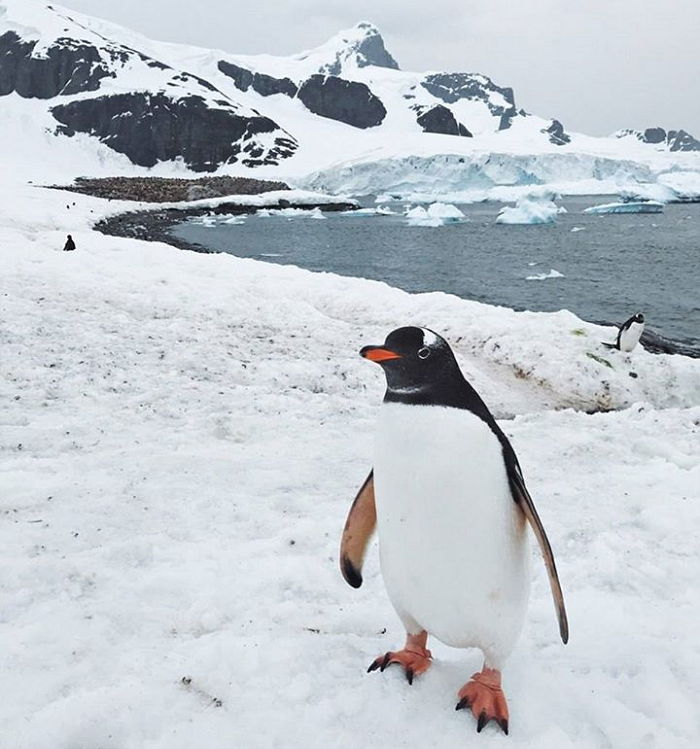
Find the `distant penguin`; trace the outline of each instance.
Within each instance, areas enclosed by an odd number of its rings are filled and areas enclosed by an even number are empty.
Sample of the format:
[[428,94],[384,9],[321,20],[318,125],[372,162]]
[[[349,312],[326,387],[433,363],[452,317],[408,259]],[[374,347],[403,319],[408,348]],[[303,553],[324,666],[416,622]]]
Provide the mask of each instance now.
[[620,327],[618,333],[617,338],[615,343],[602,343],[608,348],[613,348],[625,352],[631,352],[637,345],[644,330],[645,322],[643,314],[637,313],[624,322]]
[[404,649],[384,653],[370,664],[368,671],[383,670],[393,662],[402,665],[409,683],[430,667],[429,634],[451,647],[482,649],[485,665],[459,691],[456,709],[471,708],[479,732],[492,719],[508,734],[508,709],[501,685],[501,667],[513,648],[523,625],[529,590],[527,523],[532,527],[545,560],[563,642],[568,641],[568,626],[563,597],[550,544],[526,486],[513,447],[480,397],[463,376],[448,342],[431,330],[407,326],[391,332],[382,346],[365,346],[359,354],[383,367],[387,388],[378,421],[374,466],[353,502],[344,529],[340,553],[341,572],[351,587],[361,587],[363,557],[376,524],[378,532],[381,570],[389,598],[407,633]]
[[67,240],[64,246],[63,251],[72,251],[76,249],[76,246],[73,240],[71,235],[67,235]]

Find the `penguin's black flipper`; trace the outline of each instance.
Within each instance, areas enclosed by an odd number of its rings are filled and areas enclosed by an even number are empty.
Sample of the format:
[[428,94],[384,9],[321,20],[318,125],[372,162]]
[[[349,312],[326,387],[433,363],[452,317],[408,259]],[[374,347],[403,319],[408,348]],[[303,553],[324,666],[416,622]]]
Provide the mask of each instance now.
[[359,588],[363,582],[361,574],[365,552],[376,526],[376,512],[373,473],[372,469],[356,496],[353,502],[348,515],[341,540],[340,555],[340,566],[343,577],[353,588]]
[[506,461],[508,475],[511,492],[515,501],[520,507],[531,526],[538,543],[546,565],[558,620],[561,638],[564,643],[568,642],[569,635],[568,622],[562,591],[551,546],[531,497],[525,485],[521,470],[513,451],[511,456],[507,456]]

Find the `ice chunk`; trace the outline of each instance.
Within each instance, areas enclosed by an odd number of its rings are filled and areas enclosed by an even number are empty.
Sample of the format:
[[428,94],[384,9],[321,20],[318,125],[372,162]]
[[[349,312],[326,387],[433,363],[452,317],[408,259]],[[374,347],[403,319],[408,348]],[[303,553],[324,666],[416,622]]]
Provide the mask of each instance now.
[[446,223],[452,223],[465,220],[465,216],[461,210],[453,205],[440,202],[436,202],[428,206],[427,209],[422,206],[417,206],[408,210],[405,215],[410,226],[422,226],[433,227],[440,226]]
[[406,217],[410,226],[433,227],[441,226],[443,223],[442,219],[438,217],[430,216],[427,210],[421,206],[416,206],[406,212]]
[[500,224],[537,224],[554,223],[557,214],[563,211],[548,197],[525,196],[517,201],[516,205],[502,208],[496,220]]
[[286,208],[273,210],[271,209],[264,209],[257,212],[257,216],[266,218],[273,217],[284,217],[290,219],[297,218],[326,219],[319,207],[311,209],[295,208]]
[[440,202],[436,202],[429,206],[427,210],[428,215],[435,218],[439,218],[446,222],[459,221],[463,220],[465,217],[464,213],[454,205]]
[[549,273],[545,273],[528,276],[527,275],[526,280],[543,280],[553,278],[564,278],[565,276],[560,272],[555,269],[550,269]]
[[622,201],[626,203],[631,202],[638,202],[651,201],[665,203],[676,202],[678,198],[676,191],[668,185],[657,183],[649,183],[631,186],[619,191],[619,196]]
[[569,230],[573,233],[583,231],[585,230],[585,227],[576,226]]
[[583,213],[588,214],[616,214],[639,213],[659,213],[663,211],[663,204],[655,201],[630,201],[632,202],[613,203],[603,204],[590,207],[584,210]]

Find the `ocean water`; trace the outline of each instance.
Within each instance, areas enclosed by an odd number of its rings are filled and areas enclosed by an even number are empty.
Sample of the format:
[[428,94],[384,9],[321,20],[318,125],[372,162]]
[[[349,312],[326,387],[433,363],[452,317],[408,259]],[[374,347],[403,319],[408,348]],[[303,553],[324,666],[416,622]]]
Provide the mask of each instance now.
[[172,229],[179,238],[216,250],[273,263],[291,264],[308,269],[380,280],[412,292],[439,290],[477,301],[536,311],[554,311],[565,308],[590,321],[621,322],[639,310],[645,314],[648,329],[679,343],[700,349],[700,204],[667,205],[661,214],[587,215],[581,212],[593,204],[610,202],[608,197],[566,198],[557,202],[568,210],[558,216],[555,225],[499,225],[494,222],[502,204],[484,203],[459,206],[468,220],[434,227],[411,226],[403,215],[405,205],[391,204],[396,216],[326,213],[324,221],[308,217],[265,217],[250,215],[237,224],[207,217],[208,226],[194,219]]

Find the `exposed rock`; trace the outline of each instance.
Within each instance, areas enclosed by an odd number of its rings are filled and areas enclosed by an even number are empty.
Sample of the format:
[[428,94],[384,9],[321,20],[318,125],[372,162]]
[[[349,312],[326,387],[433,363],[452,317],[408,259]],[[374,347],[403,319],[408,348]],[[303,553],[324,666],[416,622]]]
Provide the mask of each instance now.
[[277,78],[265,74],[253,72],[221,59],[218,63],[219,70],[233,80],[237,88],[246,92],[250,87],[263,96],[268,96],[276,94],[283,94],[293,98],[297,93],[298,87],[290,78]]
[[221,194],[210,186],[205,184],[192,184],[187,188],[186,195],[186,201],[192,201],[222,196]]
[[244,205],[237,203],[221,203],[213,208],[203,207],[159,208],[129,212],[103,218],[94,225],[95,230],[107,235],[161,242],[183,249],[210,254],[215,251],[195,243],[188,242],[171,233],[170,229],[192,217],[208,215],[235,215],[252,214],[264,209],[289,208],[300,208],[307,210],[318,208],[324,211],[346,211],[355,210],[359,207],[356,202],[305,203],[299,204],[280,198],[275,205],[262,206],[258,205]]
[[[253,195],[273,191],[290,190],[289,186],[284,182],[225,176],[217,176],[192,179],[151,177],[140,177],[76,178],[71,186],[53,185],[53,188],[109,199],[156,203],[173,202],[228,195]],[[204,192],[211,193],[207,195],[200,194]]]
[[656,127],[654,128],[647,128],[644,132],[641,139],[646,143],[655,144],[663,143],[666,139],[666,131],[662,128]]
[[700,151],[700,141],[684,130],[670,130],[667,135],[667,142],[671,151]]
[[[59,95],[69,95],[98,89],[103,78],[116,76],[108,68],[97,48],[80,41],[60,37],[39,56],[31,57],[37,42],[22,40],[14,31],[8,31],[0,37],[0,95],[6,95],[14,91],[22,97],[46,99]],[[103,50],[122,60],[126,60],[127,54],[115,47],[108,47]]]
[[700,141],[685,130],[669,130],[667,133],[663,128],[657,127],[645,129],[643,132],[638,130],[630,129],[624,129],[616,132],[615,136],[619,138],[633,136],[644,143],[667,146],[670,151],[700,151]]
[[512,88],[496,86],[488,77],[479,74],[457,73],[438,73],[427,75],[421,82],[421,86],[426,89],[429,93],[447,103],[453,103],[461,99],[476,100],[484,101],[493,115],[501,117],[501,125],[498,129],[507,129],[510,125],[510,119],[517,115]]
[[556,145],[565,145],[571,141],[571,137],[565,132],[564,127],[561,122],[555,119],[550,124],[547,128],[542,129],[541,132],[549,135],[550,142]]
[[[232,104],[218,109],[210,108],[202,97],[191,95],[174,99],[162,93],[127,93],[73,101],[50,109],[53,115],[62,125],[58,131],[70,136],[77,132],[87,133],[97,137],[114,150],[124,154],[135,164],[150,167],[161,161],[168,161],[181,157],[188,166],[196,171],[215,171],[221,164],[240,162],[248,167],[274,163],[293,154],[297,143],[268,118],[260,116],[240,116]],[[270,144],[270,137],[258,142],[254,135],[280,132]]]
[[380,125],[386,115],[386,110],[380,99],[363,83],[349,81],[333,76],[328,77],[316,74],[308,78],[300,87],[298,97],[310,111],[315,114],[360,128],[367,128]]
[[425,133],[426,132],[472,137],[472,135],[465,126],[456,120],[452,111],[443,105],[437,105],[431,108],[421,106],[417,106],[413,108],[418,112],[417,121]]

